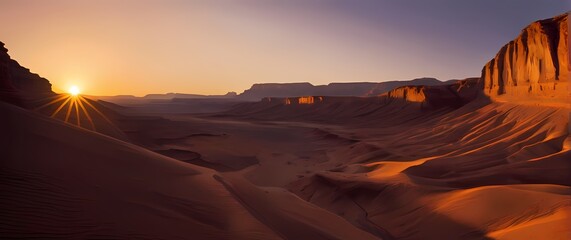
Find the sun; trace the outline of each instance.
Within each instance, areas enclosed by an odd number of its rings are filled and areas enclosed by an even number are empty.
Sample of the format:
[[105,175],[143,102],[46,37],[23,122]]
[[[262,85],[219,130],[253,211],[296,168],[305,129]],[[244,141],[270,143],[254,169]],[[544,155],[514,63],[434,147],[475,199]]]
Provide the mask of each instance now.
[[75,96],[79,95],[80,91],[80,89],[76,86],[72,86],[69,90],[68,92],[72,95]]

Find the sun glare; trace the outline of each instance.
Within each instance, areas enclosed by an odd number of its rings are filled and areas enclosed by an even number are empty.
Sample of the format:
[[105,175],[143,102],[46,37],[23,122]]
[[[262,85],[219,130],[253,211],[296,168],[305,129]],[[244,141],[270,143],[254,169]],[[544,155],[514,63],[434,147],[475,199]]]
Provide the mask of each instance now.
[[[95,105],[90,102],[90,100],[80,95],[80,90],[77,86],[73,86],[68,89],[68,94],[59,94],[52,96],[52,100],[34,109],[37,110],[36,111],[53,105],[57,106],[50,116],[52,117],[59,118],[67,123],[75,124],[76,126],[86,128],[90,126],[93,131],[96,131],[95,122],[91,115],[96,114],[103,118],[106,122],[113,125],[113,122],[106,117]],[[89,125],[85,125],[86,120]]]
[[80,90],[77,86],[73,86],[69,89],[69,93],[74,96],[75,96],[79,95],[80,91]]

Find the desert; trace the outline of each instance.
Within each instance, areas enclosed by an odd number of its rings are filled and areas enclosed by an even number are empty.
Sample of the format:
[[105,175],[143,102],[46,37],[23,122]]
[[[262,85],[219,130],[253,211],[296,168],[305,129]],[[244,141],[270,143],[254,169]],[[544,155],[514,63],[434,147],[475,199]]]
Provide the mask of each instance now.
[[0,48],[0,239],[386,239],[571,239],[571,101],[568,13],[533,22],[481,67],[481,76],[443,81],[432,78],[424,78],[376,83],[370,82],[335,83],[324,85],[305,83],[258,83],[243,92],[218,95],[172,93],[141,96],[101,96],[54,92],[48,80],[22,66],[8,55],[9,44]]

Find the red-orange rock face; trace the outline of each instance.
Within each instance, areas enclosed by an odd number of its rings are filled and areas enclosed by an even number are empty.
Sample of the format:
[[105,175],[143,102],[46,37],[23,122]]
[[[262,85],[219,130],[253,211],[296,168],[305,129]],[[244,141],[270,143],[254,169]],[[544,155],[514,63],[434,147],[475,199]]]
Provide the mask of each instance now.
[[569,99],[568,83],[569,71],[568,15],[566,14],[554,18],[538,21],[526,27],[518,37],[503,47],[498,53],[495,58],[486,64],[482,71],[484,93],[494,100],[503,101],[529,102],[540,103],[568,103]]
[[391,98],[401,99],[405,100],[409,102],[423,102],[426,100],[425,91],[424,91],[426,87],[424,86],[404,86],[406,87],[401,87],[393,90],[387,93],[387,96]]

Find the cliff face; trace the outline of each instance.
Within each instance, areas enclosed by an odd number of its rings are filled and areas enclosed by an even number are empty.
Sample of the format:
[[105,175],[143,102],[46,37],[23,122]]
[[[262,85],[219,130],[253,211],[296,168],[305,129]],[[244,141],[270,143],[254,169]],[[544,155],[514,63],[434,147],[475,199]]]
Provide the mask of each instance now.
[[0,42],[0,100],[12,103],[21,106],[28,100],[45,97],[54,94],[51,90],[51,85],[47,79],[41,77],[37,74],[31,73],[29,69],[23,67],[16,61],[10,58],[7,50],[2,42]]
[[537,21],[526,27],[518,37],[504,46],[492,60],[485,65],[482,71],[482,76],[484,93],[492,99],[500,101],[546,103],[568,103],[569,91],[568,92],[569,64],[568,15],[566,14],[549,19]]

